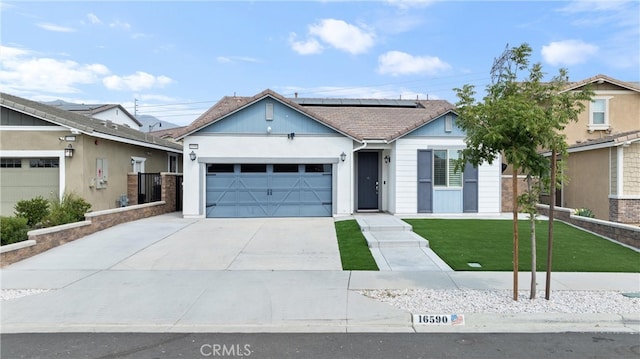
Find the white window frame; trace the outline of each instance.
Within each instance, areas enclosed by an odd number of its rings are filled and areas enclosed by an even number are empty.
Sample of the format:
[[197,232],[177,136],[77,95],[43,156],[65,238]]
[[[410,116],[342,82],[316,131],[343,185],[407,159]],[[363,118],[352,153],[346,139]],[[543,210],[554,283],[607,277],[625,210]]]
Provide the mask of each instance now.
[[[588,131],[596,131],[607,130],[610,128],[609,115],[609,100],[613,97],[609,96],[607,97],[605,96],[594,96],[589,104],[589,118]],[[595,112],[594,103],[596,100],[600,100],[604,101],[604,124],[594,124],[594,114]]]
[[[442,148],[434,148],[432,152],[432,167],[432,181],[434,190],[443,189],[462,189],[464,181],[462,171],[457,172],[460,176],[460,185],[451,185],[451,174],[453,170],[451,168],[451,153],[454,152],[460,155],[459,153],[462,149],[448,148],[450,149]],[[435,151],[446,151],[446,169],[445,171],[446,177],[445,179],[446,185],[436,185],[435,180]]]

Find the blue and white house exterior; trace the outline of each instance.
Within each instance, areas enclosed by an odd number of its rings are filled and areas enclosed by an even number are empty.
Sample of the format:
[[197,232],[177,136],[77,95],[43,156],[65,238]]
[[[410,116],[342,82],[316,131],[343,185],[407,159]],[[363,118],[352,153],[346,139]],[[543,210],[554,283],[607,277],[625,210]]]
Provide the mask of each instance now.
[[454,171],[453,162],[464,147],[464,134],[455,123],[456,115],[453,105],[443,100],[425,100],[323,99],[285,98],[269,89],[251,97],[225,97],[191,124],[176,138],[184,143],[184,167],[183,216],[191,218],[228,217],[267,217],[340,216],[360,212],[386,212],[397,215],[476,213],[484,215],[500,213],[500,187],[501,169],[499,161],[474,168],[468,165],[463,173]]

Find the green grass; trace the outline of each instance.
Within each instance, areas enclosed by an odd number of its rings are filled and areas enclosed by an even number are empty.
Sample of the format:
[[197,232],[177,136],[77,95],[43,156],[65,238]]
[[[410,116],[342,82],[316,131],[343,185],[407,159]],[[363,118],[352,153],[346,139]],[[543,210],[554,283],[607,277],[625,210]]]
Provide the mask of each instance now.
[[335,226],[343,270],[379,270],[375,261],[368,247],[366,240],[363,235],[359,226],[355,220],[348,220],[335,222]]
[[[414,232],[428,239],[431,249],[453,269],[457,271],[508,271],[513,270],[513,221],[507,220],[406,219],[406,223],[412,224]],[[553,247],[552,270],[562,272],[640,272],[640,253],[563,223],[555,221]],[[519,270],[531,271],[531,255],[530,224],[528,220],[521,220],[519,224]],[[537,271],[546,271],[548,229],[546,221],[536,221],[537,251]],[[482,264],[481,268],[468,267],[468,262],[476,262]]]

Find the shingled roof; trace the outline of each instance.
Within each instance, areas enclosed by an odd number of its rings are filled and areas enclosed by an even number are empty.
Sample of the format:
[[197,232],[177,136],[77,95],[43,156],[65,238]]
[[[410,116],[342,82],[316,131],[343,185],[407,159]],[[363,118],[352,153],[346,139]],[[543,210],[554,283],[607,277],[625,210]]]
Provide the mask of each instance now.
[[633,142],[640,141],[640,130],[631,131],[605,136],[598,139],[587,140],[570,146],[568,148],[569,152],[577,152],[597,148],[618,146],[629,142]]
[[138,145],[153,148],[168,150],[175,152],[182,152],[182,145],[177,143],[156,137],[128,127],[110,122],[84,116],[80,114],[58,108],[59,107],[44,104],[4,93],[0,93],[0,105],[44,120],[58,125],[77,130],[85,134],[129,143],[133,142]]
[[271,97],[292,108],[339,132],[360,142],[369,140],[392,141],[432,121],[445,113],[454,111],[454,105],[444,100],[426,100],[418,101],[400,100],[376,101],[368,99],[331,99],[331,101],[322,101],[318,99],[286,98],[268,89],[256,95],[249,97],[226,96],[199,117],[176,138],[181,139],[246,107],[267,97]]
[[597,75],[577,82],[572,83],[567,86],[564,91],[569,91],[574,90],[583,86],[594,83],[599,83],[600,81],[607,82],[626,89],[633,91],[640,92],[640,86],[636,83],[622,81],[602,74]]
[[143,125],[120,104],[79,104],[61,103],[63,104],[49,103],[53,106],[69,111],[82,114],[88,117],[93,117],[93,115],[110,110],[110,109],[117,108],[124,113],[131,119],[139,126]]

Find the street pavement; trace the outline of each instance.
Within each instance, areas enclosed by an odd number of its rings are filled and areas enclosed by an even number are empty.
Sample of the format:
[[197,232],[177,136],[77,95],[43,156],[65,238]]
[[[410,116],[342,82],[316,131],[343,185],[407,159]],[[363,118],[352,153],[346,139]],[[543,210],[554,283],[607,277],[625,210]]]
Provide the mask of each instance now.
[[[427,326],[413,324],[411,313],[364,296],[359,291],[374,289],[511,289],[513,277],[511,272],[454,272],[440,266],[427,270],[342,271],[332,218],[276,219],[184,219],[174,213],[122,224],[85,237],[6,267],[0,271],[2,291],[39,289],[43,292],[1,302],[1,333],[73,332],[227,332],[400,332],[617,332],[640,333],[640,309],[634,313],[572,314],[509,314],[465,313],[465,324],[458,326]],[[640,293],[640,273],[553,273],[551,290],[610,290]],[[522,272],[521,282],[526,283],[529,273]],[[395,261],[385,252],[387,262]]]

